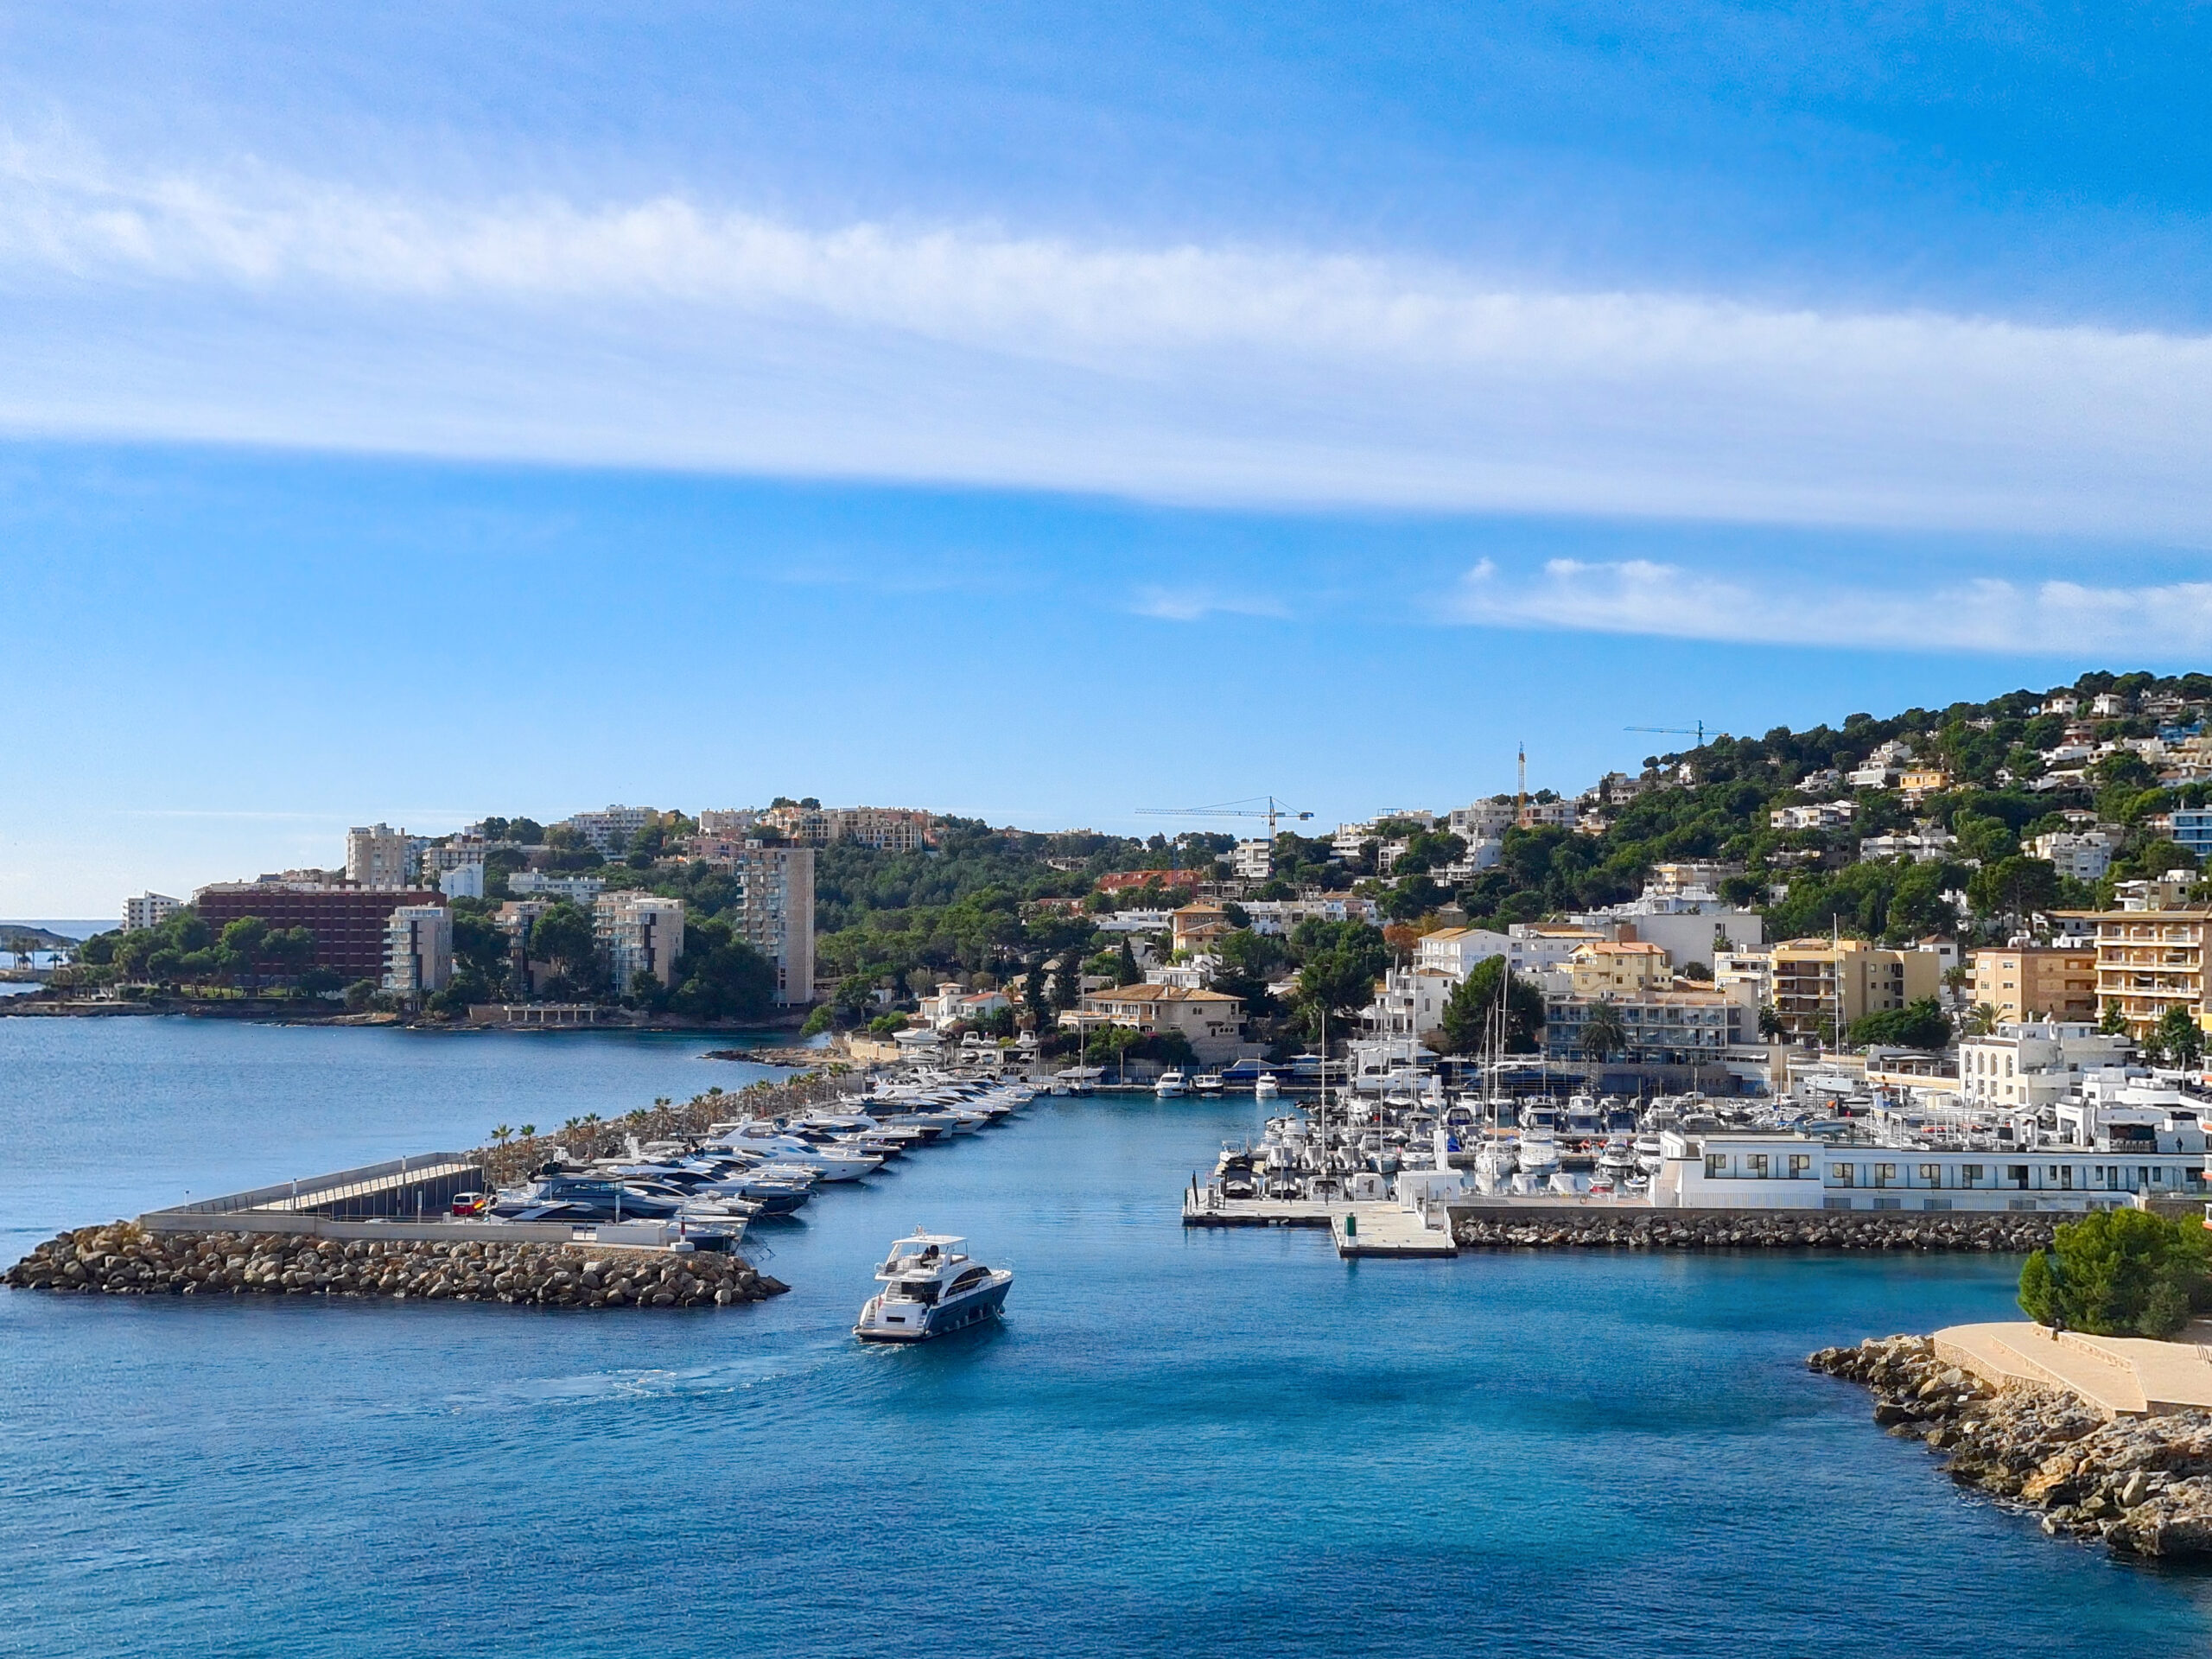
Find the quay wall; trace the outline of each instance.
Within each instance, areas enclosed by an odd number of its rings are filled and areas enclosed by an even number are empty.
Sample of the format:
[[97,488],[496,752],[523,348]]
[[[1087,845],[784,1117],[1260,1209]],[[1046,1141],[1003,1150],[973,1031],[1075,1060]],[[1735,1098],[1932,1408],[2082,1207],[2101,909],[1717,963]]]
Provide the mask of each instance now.
[[1876,1212],[1651,1210],[1616,1207],[1450,1205],[1447,1211],[1454,1240],[1463,1248],[1774,1249],[1880,1251],[1955,1251],[2021,1254],[2047,1246],[2062,1216],[2026,1212]]
[[759,1301],[788,1289],[740,1255],[529,1242],[353,1240],[274,1234],[157,1232],[130,1221],[69,1231],[41,1244],[0,1277],[11,1288],[79,1294],[200,1296],[257,1294],[461,1301],[588,1308],[725,1307]]

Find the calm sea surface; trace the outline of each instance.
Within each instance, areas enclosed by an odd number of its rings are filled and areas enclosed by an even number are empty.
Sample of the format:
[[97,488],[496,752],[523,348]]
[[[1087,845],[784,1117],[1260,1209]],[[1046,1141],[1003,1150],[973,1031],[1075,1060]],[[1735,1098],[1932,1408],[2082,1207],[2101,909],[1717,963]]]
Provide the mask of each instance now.
[[[1875,1432],[1863,1393],[1802,1369],[1818,1344],[2008,1312],[2012,1263],[1515,1254],[1421,1263],[1341,1263],[1312,1232],[1184,1234],[1177,1193],[1252,1104],[1041,1100],[1020,1119],[818,1197],[801,1221],[758,1230],[792,1294],[747,1311],[596,1316],[478,1306],[0,1297],[0,1651],[48,1656],[499,1653],[541,1655],[1682,1654],[2200,1654],[2212,1599],[2195,1579],[2116,1566],[1950,1489],[1925,1453]],[[497,1122],[551,1123],[758,1075],[681,1038],[419,1036],[157,1020],[0,1021],[0,1243],[10,1259],[60,1226],[391,1154],[473,1145]],[[883,1244],[918,1224],[961,1231],[1019,1274],[1005,1327],[906,1351],[862,1351],[847,1333]]]

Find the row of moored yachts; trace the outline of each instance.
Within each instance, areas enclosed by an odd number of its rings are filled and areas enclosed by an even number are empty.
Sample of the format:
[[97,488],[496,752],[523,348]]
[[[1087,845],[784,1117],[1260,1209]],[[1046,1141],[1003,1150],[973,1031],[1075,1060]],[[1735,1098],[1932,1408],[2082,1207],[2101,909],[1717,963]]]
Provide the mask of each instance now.
[[1323,1201],[1380,1199],[1399,1174],[1445,1169],[1465,1170],[1477,1190],[1486,1194],[1643,1195],[1662,1163],[1662,1129],[1721,1125],[1717,1104],[1702,1096],[1661,1097],[1640,1108],[1634,1102],[1578,1096],[1569,1100],[1482,1101],[1471,1096],[1449,1104],[1430,1094],[1342,1098],[1268,1119],[1261,1137],[1224,1146],[1213,1181],[1222,1198]]
[[1037,1092],[1023,1084],[927,1078],[879,1085],[868,1095],[846,1097],[821,1110],[774,1119],[749,1119],[716,1124],[697,1141],[631,1141],[622,1155],[548,1162],[526,1182],[496,1192],[478,1211],[505,1220],[575,1223],[677,1222],[704,1241],[734,1243],[755,1220],[791,1215],[808,1203],[819,1185],[861,1179],[918,1147],[970,1135],[1021,1109]]

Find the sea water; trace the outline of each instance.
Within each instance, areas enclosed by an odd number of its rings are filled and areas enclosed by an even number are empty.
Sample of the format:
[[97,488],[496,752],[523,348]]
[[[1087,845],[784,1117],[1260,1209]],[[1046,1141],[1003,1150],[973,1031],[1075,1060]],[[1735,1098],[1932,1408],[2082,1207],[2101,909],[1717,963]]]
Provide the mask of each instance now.
[[[0,1651],[60,1655],[530,1653],[535,1655],[1685,1654],[2201,1652],[2210,1618],[2199,1579],[2113,1562],[1952,1487],[1926,1452],[1876,1431],[1864,1392],[1803,1370],[1815,1346],[2008,1313],[2015,1263],[1992,1258],[1516,1252],[1434,1262],[1340,1262],[1316,1231],[1184,1231],[1181,1187],[1256,1116],[1251,1100],[1042,1099],[1009,1122],[918,1153],[753,1236],[791,1294],[746,1310],[616,1313],[284,1298],[117,1299],[0,1294]],[[473,1145],[496,1122],[550,1124],[760,1074],[701,1058],[705,1041],[583,1033],[532,1038],[247,1027],[189,1020],[0,1020],[0,1222],[11,1256],[59,1226],[378,1157]],[[1005,1324],[909,1350],[861,1348],[849,1332],[884,1245],[917,1224],[967,1234],[978,1257],[1017,1272]]]

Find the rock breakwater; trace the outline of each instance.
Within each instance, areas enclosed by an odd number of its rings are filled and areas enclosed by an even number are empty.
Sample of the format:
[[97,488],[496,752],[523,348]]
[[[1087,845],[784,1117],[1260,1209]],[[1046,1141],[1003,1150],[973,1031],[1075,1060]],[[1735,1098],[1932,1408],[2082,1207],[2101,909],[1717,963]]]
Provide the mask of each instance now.
[[1820,1351],[1807,1360],[1810,1369],[1866,1386],[1875,1394],[1874,1420],[1895,1434],[1923,1441],[1931,1451],[1948,1455],[1946,1472],[1959,1484],[2040,1513],[2046,1533],[2103,1542],[2113,1554],[2201,1561],[2212,1560],[2212,1413],[2193,1410],[2110,1422],[2068,1392],[2017,1387],[1999,1390],[1939,1357],[1929,1337],[1897,1336]]
[[132,1222],[65,1232],[42,1244],[0,1277],[8,1287],[60,1293],[166,1295],[269,1294],[375,1297],[586,1307],[704,1307],[754,1303],[788,1289],[740,1256],[707,1252],[677,1254],[516,1242],[343,1241],[302,1236],[216,1232],[152,1233]]
[[1462,1248],[1810,1249],[1870,1251],[2025,1253],[2049,1244],[2057,1217],[2016,1212],[1974,1213],[1791,1211],[1775,1212],[1590,1210],[1536,1211],[1478,1209],[1452,1211],[1454,1237]]

